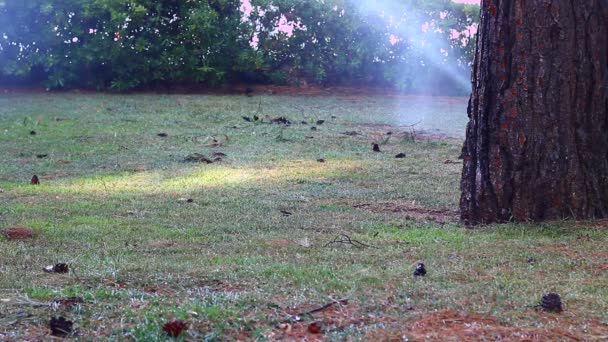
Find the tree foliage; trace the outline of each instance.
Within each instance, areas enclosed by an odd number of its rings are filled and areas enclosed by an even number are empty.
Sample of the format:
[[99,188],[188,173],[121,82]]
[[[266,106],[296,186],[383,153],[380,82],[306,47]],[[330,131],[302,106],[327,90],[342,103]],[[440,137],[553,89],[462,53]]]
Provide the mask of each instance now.
[[236,81],[278,83],[352,84],[395,87],[406,90],[416,90],[433,78],[437,83],[450,84],[450,88],[467,87],[453,80],[468,78],[473,43],[466,30],[476,23],[479,7],[454,3],[450,0],[388,0],[381,6],[370,0],[251,0],[251,12],[245,12],[240,0],[163,1],[141,0],[0,0],[0,47],[0,74],[6,79],[22,78],[42,81],[50,88],[79,87],[124,90],[166,84],[201,84],[213,85]]

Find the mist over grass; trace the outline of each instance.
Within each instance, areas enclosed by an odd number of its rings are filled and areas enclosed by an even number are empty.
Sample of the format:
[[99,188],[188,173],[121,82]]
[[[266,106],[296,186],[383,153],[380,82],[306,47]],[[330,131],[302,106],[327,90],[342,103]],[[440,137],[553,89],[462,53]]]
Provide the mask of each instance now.
[[[440,75],[447,78],[466,93],[470,90],[471,85],[470,76],[470,60],[457,55],[453,57],[459,47],[460,41],[460,36],[454,33],[454,29],[449,29],[440,23],[451,20],[454,13],[449,11],[449,7],[439,8],[434,8],[423,2],[414,0],[397,2],[385,0],[384,1],[364,0],[358,4],[360,10],[377,14],[393,36],[393,44],[405,43],[411,46],[407,50],[414,52],[409,57],[409,63],[418,65],[419,74],[414,75],[408,74],[409,69],[404,68],[403,73],[397,76],[415,83],[425,84],[434,84],[432,77]],[[425,11],[418,8],[427,6]],[[432,89],[428,89],[428,93],[432,93]],[[467,33],[463,31],[459,34]]]

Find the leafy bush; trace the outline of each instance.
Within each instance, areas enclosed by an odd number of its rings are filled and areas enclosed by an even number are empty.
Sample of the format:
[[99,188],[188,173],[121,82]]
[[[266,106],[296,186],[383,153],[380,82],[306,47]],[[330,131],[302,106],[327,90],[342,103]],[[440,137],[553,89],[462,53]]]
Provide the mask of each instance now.
[[[5,80],[26,79],[30,81],[42,80],[48,88],[69,88],[78,87],[124,91],[135,88],[177,84],[199,84],[216,85],[226,82],[262,82],[280,84],[311,82],[319,84],[348,84],[395,87],[413,92],[429,83],[449,84],[450,91],[464,86],[452,80],[467,78],[474,44],[463,32],[475,22],[479,7],[454,3],[450,0],[387,0],[382,7],[369,0],[251,0],[252,13],[243,13],[240,0],[177,1],[173,0],[29,0],[0,0],[0,34],[0,73]],[[429,27],[425,35],[421,30],[423,24]],[[464,34],[456,38],[454,32]]]
[[1,45],[0,60],[3,66],[3,73],[9,75],[25,75],[35,66],[41,66],[47,74],[47,84],[50,88],[77,87],[112,88],[122,91],[140,86],[167,82],[172,83],[192,83],[197,82],[218,83],[223,81],[241,50],[248,47],[248,41],[238,38],[242,35],[239,9],[240,3],[236,0],[186,1],[117,0],[65,1],[35,0],[24,2],[15,0],[5,2],[0,12],[0,21],[9,23],[3,30],[4,41]]

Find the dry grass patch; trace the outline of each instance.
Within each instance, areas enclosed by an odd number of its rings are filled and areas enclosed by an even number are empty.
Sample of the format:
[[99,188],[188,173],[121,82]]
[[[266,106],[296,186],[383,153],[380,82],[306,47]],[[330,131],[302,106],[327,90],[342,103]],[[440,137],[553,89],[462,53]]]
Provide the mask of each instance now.
[[366,210],[374,212],[385,213],[397,213],[406,220],[412,220],[422,222],[434,222],[442,224],[449,223],[456,223],[459,219],[459,212],[455,210],[445,209],[441,210],[424,208],[416,205],[411,202],[379,202],[377,203],[365,203],[352,205],[354,208]]

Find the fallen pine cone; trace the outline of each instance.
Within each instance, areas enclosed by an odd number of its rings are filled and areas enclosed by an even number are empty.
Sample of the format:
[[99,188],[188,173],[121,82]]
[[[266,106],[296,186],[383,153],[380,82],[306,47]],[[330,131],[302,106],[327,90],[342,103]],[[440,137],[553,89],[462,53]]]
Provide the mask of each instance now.
[[322,327],[322,325],[321,324],[317,322],[313,322],[308,325],[308,331],[313,334],[317,334],[321,333]]
[[39,179],[37,175],[33,175],[33,178],[32,176],[30,184],[35,185],[39,185],[40,183]]
[[60,316],[60,317],[52,317],[49,323],[51,331],[53,336],[61,337],[65,337],[69,335],[72,331],[73,322],[65,319],[66,318]]
[[422,263],[418,263],[414,272],[414,276],[422,276],[426,275],[427,272],[424,264]]
[[558,313],[563,311],[562,303],[560,295],[556,293],[549,293],[544,295],[543,296],[541,302],[538,306],[547,312],[553,312]]
[[44,269],[45,272],[52,273],[69,273],[69,267],[67,264],[63,263],[58,263],[58,264],[47,266]]
[[188,328],[186,323],[180,320],[173,320],[164,324],[162,329],[168,336],[173,337],[177,337],[184,331]]
[[0,230],[0,235],[6,236],[5,237],[9,240],[22,240],[26,239],[31,238],[35,235],[34,231],[28,228],[22,227],[11,227]]
[[203,162],[209,164],[213,163],[213,160],[212,160],[208,158],[204,155],[199,153],[194,153],[189,155],[184,158],[183,162]]
[[291,121],[285,117],[284,116],[280,116],[270,120],[270,122],[274,124],[278,124],[287,126],[291,125]]
[[209,146],[214,147],[219,147],[224,145],[230,141],[230,138],[226,135],[224,135],[224,140],[219,139],[212,137],[210,141],[206,144]]

